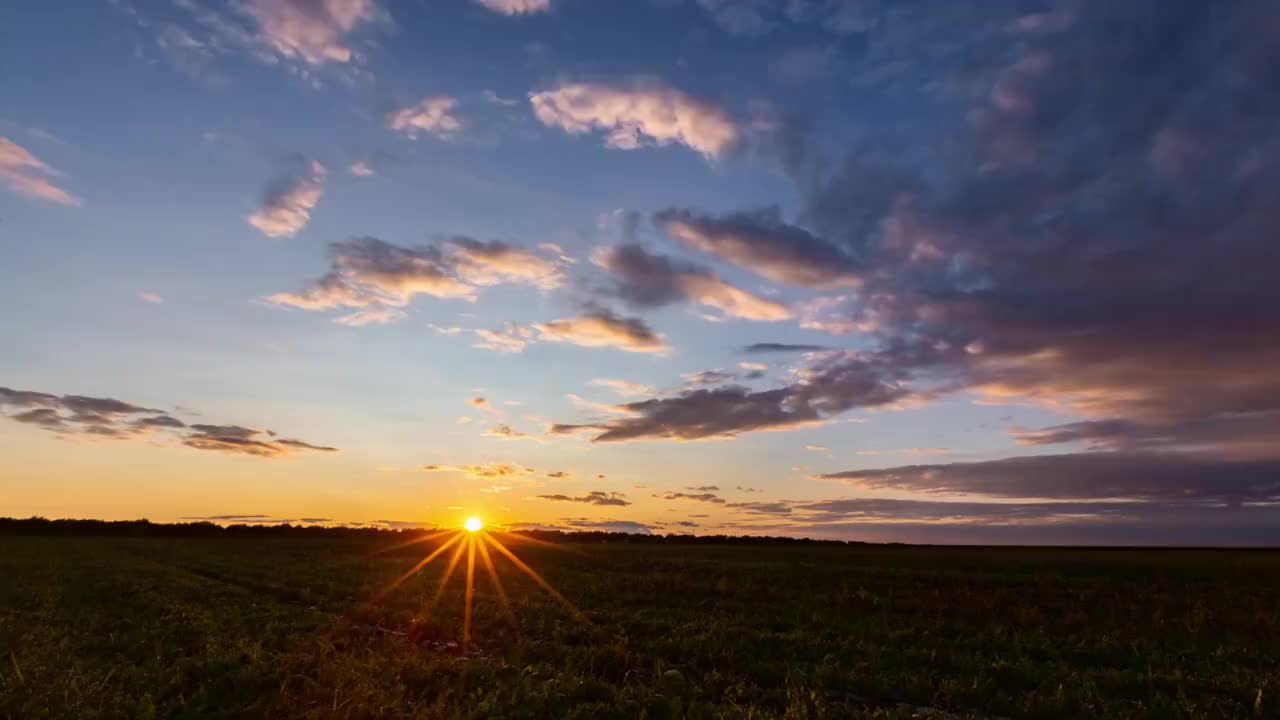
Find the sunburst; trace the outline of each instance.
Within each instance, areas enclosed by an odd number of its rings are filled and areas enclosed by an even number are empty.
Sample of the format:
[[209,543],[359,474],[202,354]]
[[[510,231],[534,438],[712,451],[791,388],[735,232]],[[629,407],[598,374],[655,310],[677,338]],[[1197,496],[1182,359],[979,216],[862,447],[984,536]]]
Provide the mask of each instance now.
[[[452,548],[452,553],[426,609],[429,613],[442,596],[465,554],[466,558],[464,611],[461,644],[464,653],[470,648],[477,553],[493,588],[504,618],[514,626],[516,622],[514,612],[490,550],[496,551],[564,607],[577,621],[589,622],[581,612],[540,574],[521,559],[497,537],[501,532],[485,528],[483,521],[477,517],[468,517],[459,530],[446,530],[433,533],[384,549],[389,551],[432,540],[451,534],[435,548],[371,599],[375,603],[384,598],[407,580]],[[522,535],[521,540],[535,540]],[[541,544],[554,545],[539,540]]]

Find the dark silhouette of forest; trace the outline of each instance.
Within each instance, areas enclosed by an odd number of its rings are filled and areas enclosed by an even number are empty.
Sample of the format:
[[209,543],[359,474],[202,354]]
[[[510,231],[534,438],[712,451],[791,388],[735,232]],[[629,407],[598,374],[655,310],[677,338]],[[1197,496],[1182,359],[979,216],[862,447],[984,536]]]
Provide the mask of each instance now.
[[[404,539],[436,532],[442,528],[419,528],[407,529],[283,524],[241,523],[222,525],[207,521],[159,523],[146,520],[110,521],[91,519],[50,519],[41,517],[17,518],[0,517],[0,536],[89,536],[143,538],[305,538],[389,540]],[[866,545],[862,542],[771,536],[748,536],[669,534],[641,534],[601,531],[565,531],[537,529],[511,531],[516,534],[553,542],[661,544],[812,545]]]

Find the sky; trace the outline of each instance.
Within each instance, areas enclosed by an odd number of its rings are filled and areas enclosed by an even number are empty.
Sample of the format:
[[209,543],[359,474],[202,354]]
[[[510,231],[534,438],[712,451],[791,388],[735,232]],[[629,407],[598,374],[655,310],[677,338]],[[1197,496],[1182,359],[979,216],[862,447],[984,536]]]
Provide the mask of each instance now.
[[758,534],[922,543],[1280,545],[1280,100],[1280,7],[1272,1],[919,0],[73,0],[0,6],[0,314],[0,515],[409,527],[457,524],[475,514],[491,525],[657,533]]

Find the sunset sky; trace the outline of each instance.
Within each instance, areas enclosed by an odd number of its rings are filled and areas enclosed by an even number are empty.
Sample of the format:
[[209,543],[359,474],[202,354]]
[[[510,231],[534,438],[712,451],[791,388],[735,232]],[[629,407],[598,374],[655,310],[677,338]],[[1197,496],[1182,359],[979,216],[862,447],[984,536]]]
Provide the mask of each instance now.
[[648,532],[745,533],[911,542],[1280,544],[1280,8],[1274,2],[762,0],[138,0],[20,2],[0,6],[0,327],[0,515],[434,525],[478,515],[491,524]]

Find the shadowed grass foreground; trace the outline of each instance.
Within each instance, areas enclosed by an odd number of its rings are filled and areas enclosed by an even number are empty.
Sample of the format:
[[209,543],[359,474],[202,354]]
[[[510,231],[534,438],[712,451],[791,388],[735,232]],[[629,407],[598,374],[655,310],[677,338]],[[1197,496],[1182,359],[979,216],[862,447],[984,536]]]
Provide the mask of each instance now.
[[[381,593],[449,537],[398,547],[371,539],[160,539],[7,537],[0,540],[0,718],[186,717],[652,718],[1037,717],[1174,718],[1274,717],[1280,708],[1280,552],[693,545],[609,543],[552,547],[507,536],[508,546],[586,615],[580,619],[501,553],[478,553],[469,650],[462,652],[466,559],[432,606],[452,549],[380,597]],[[496,568],[501,585],[490,582],[489,563]]]

